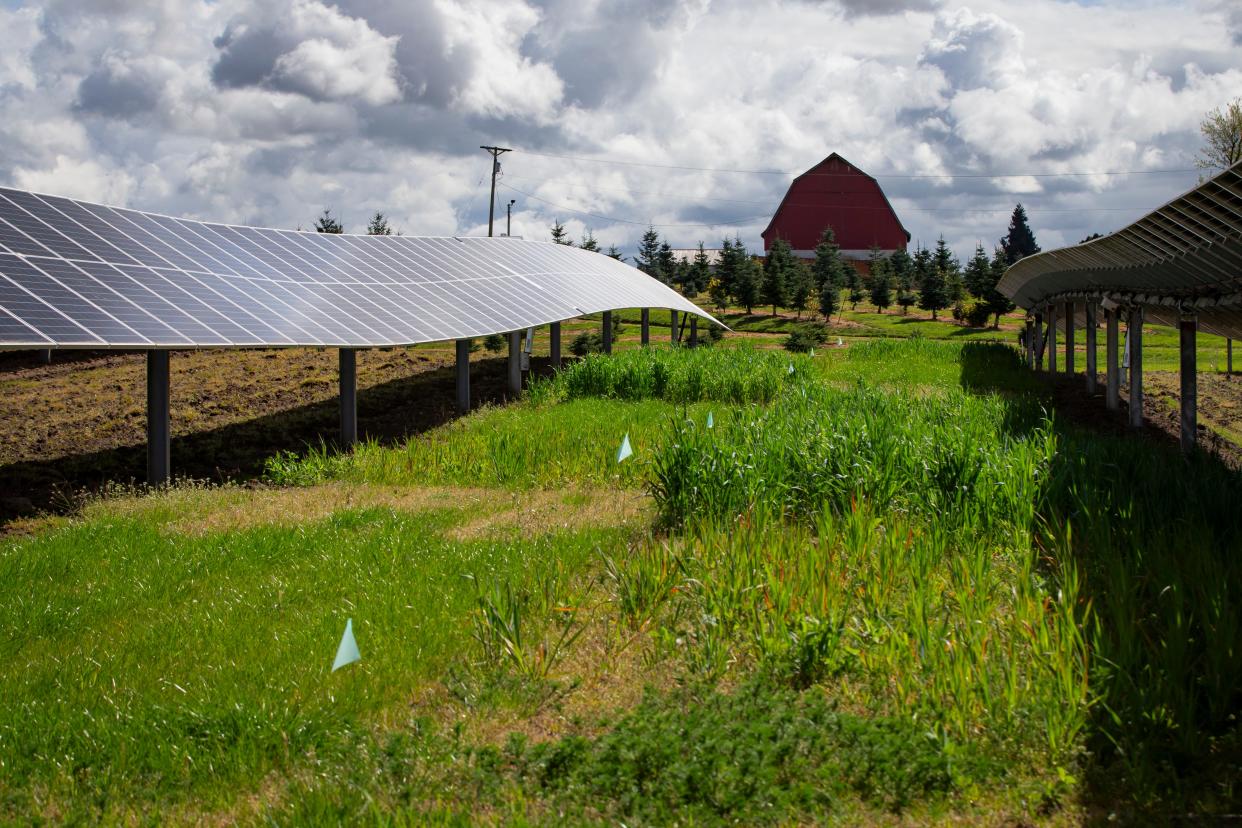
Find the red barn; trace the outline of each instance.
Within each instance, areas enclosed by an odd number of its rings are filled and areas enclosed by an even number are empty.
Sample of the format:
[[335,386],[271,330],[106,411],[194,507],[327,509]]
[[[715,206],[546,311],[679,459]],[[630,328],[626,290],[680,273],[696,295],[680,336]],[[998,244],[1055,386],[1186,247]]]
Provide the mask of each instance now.
[[794,180],[762,236],[766,252],[777,238],[787,240],[798,258],[812,259],[824,228],[831,226],[843,256],[852,261],[861,272],[867,272],[871,248],[877,247],[887,254],[906,248],[911,236],[904,228],[877,181],[834,152]]

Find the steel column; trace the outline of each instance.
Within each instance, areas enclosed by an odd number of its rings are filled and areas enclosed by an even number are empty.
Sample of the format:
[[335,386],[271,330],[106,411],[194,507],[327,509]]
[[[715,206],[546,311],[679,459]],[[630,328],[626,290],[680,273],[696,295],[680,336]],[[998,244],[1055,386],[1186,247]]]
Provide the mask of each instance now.
[[1086,389],[1088,394],[1094,394],[1097,390],[1097,337],[1096,333],[1097,319],[1097,309],[1094,302],[1089,301],[1085,304],[1086,326],[1085,336],[1086,342]]
[[698,331],[697,316],[691,316],[690,321],[689,343],[690,347],[696,347],[698,344]]
[[1130,308],[1127,326],[1127,335],[1130,347],[1129,394],[1129,424],[1136,428],[1141,427],[1143,422],[1142,358],[1142,341],[1143,307]]
[[508,334],[509,341],[508,372],[508,388],[511,394],[515,396],[520,395],[522,388],[520,350],[521,352],[521,331],[513,331]]
[[1232,340],[1230,337],[1227,341],[1227,374],[1233,374],[1233,353]]
[[602,334],[603,350],[605,354],[611,354],[612,350],[613,328],[612,311],[604,311],[602,315]]
[[641,345],[645,346],[650,344],[650,308],[641,308]]
[[170,480],[170,371],[169,350],[149,350],[147,354],[147,405],[148,425],[147,429],[148,483],[153,486],[162,486]]
[[550,326],[550,360],[553,368],[560,368],[562,364],[561,351],[561,322],[553,322]]
[[1180,443],[1183,453],[1189,453],[1194,450],[1197,440],[1197,319],[1193,315],[1181,319],[1179,324],[1180,344]]
[[470,339],[460,339],[455,342],[456,402],[457,414],[467,414],[470,409],[470,354],[472,342]]
[[356,372],[356,351],[351,348],[338,348],[340,427],[340,442],[343,449],[353,445],[357,440]]
[[52,361],[52,349],[41,349],[40,354],[40,359],[43,365],[50,365]]
[[1056,347],[1057,349],[1057,310],[1055,305],[1049,305],[1047,311],[1048,328],[1046,349],[1048,356],[1048,373],[1055,374],[1057,370]]
[[1065,372],[1072,376],[1075,372],[1075,321],[1076,306],[1074,302],[1068,301],[1064,303],[1065,327]]
[[1033,358],[1033,368],[1038,371],[1043,370],[1043,362],[1046,345],[1044,334],[1043,313],[1036,312],[1034,316],[1032,336],[1034,349]]
[[671,310],[671,343],[675,345],[678,344],[678,311],[674,310]]
[[1119,406],[1119,391],[1120,381],[1118,345],[1119,345],[1118,309],[1105,309],[1106,339],[1106,407],[1111,410],[1117,410]]

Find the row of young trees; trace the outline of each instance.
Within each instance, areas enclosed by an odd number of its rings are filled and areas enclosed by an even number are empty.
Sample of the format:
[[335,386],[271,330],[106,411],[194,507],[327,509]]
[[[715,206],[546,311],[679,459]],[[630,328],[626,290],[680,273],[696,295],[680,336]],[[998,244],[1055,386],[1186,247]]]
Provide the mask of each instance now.
[[933,250],[919,246],[912,256],[903,249],[886,256],[877,248],[871,251],[868,272],[864,274],[842,255],[831,227],[825,229],[810,263],[795,257],[787,241],[776,239],[760,264],[738,237],[723,240],[714,274],[702,241],[695,256],[689,261],[676,258],[670,245],[652,227],[644,234],[635,261],[641,271],[678,288],[690,299],[706,291],[715,306],[722,309],[731,304],[745,307],[750,314],[757,305],[771,306],[773,316],[781,306],[801,313],[813,307],[827,319],[840,312],[847,301],[854,307],[866,298],[882,313],[895,304],[905,313],[914,304],[937,318],[939,311],[952,308],[955,316],[973,325],[984,325],[990,317],[998,327],[1000,317],[1015,306],[996,287],[1008,265],[1040,250],[1020,203],[1012,216],[1009,230],[990,255],[980,243],[964,267],[941,236]]
[[[322,213],[316,220],[314,224],[316,232],[339,234],[344,232],[342,223],[332,215],[329,209],[324,209]],[[366,231],[368,235],[393,235],[394,233],[385,214],[377,211],[370,220]],[[395,235],[401,235],[401,231],[397,231]]]

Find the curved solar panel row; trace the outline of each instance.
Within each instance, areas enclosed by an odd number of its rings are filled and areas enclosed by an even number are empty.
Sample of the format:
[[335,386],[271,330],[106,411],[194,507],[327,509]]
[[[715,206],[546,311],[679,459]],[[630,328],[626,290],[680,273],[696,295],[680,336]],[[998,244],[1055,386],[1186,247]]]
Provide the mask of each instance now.
[[632,307],[670,308],[715,320],[674,291],[632,267],[603,255],[565,246],[516,239],[341,235],[252,228],[179,219],[0,187],[0,348],[118,348],[300,346],[372,347],[469,338],[545,324],[600,311]]
[[1120,303],[1145,306],[1149,320],[1176,326],[1183,309],[1196,313],[1201,330],[1229,337],[1242,337],[1242,162],[1224,171],[1122,229],[1093,241],[1028,256],[1007,269],[997,288],[1025,309],[1060,300],[1111,298]]

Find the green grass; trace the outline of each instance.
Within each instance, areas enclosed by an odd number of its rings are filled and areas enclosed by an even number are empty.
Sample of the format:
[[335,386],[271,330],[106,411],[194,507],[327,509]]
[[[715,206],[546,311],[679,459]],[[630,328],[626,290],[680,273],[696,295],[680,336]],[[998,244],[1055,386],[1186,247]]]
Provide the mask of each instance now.
[[[413,515],[382,509],[343,510],[320,522],[192,536],[164,534],[146,518],[103,517],[8,545],[0,562],[0,623],[6,631],[0,687],[0,784],[5,793],[0,816],[36,813],[42,800],[64,819],[140,811],[190,798],[198,808],[224,807],[239,789],[255,788],[266,774],[349,764],[351,750],[388,711],[402,718],[410,690],[484,655],[474,648],[469,618],[478,602],[478,582],[508,584],[544,603],[532,612],[541,624],[554,602],[571,602],[579,587],[571,578],[589,558],[622,542],[619,530],[568,532],[514,540],[449,541],[442,533],[471,513],[445,509]],[[334,675],[328,671],[347,618],[352,618],[363,661]]]
[[[853,342],[806,357],[733,347],[635,352],[578,361],[511,407],[485,409],[399,446],[281,456],[268,465],[272,483],[299,486],[345,481],[282,496],[341,497],[355,483],[397,495],[435,484],[463,493],[458,505],[398,510],[327,502],[314,517],[246,528],[194,527],[195,513],[247,507],[239,489],[96,504],[81,518],[0,545],[0,658],[0,820],[267,821],[279,824],[400,823],[842,823],[938,820],[1027,821],[1115,811],[1136,820],[1234,812],[1242,798],[1242,612],[1242,478],[1209,456],[1183,458],[1149,442],[1087,434],[1047,416],[1045,390],[1008,345],[921,338]],[[647,492],[656,526],[569,529],[564,515]],[[566,511],[500,533],[464,531],[495,508],[496,492],[521,515],[551,497]],[[327,671],[346,617],[353,617],[364,661],[333,675]],[[615,450],[628,432],[636,456],[618,465]],[[494,492],[472,506],[466,486]]]

